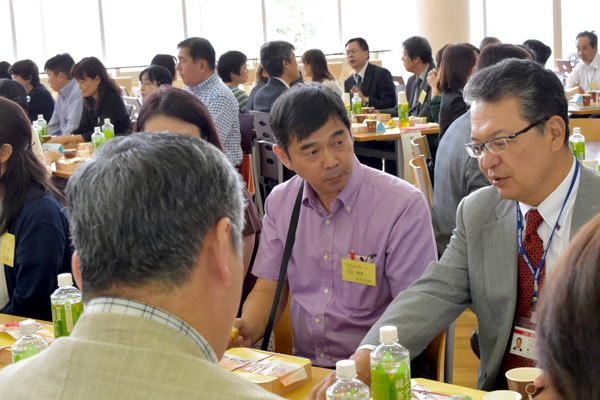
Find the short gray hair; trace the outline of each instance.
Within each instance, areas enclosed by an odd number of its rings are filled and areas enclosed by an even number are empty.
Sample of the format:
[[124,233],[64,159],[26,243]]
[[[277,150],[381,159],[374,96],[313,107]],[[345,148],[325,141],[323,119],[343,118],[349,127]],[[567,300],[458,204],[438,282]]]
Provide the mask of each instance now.
[[[494,65],[480,70],[471,77],[464,89],[464,100],[470,104],[477,100],[494,103],[509,98],[514,97],[520,100],[520,106],[521,117],[533,124],[541,119],[558,115],[564,120],[566,128],[565,142],[568,146],[568,104],[562,83],[554,72],[546,69],[538,63],[532,60],[506,59]],[[539,132],[543,132],[545,122],[538,126]]]
[[98,295],[114,287],[134,287],[146,284],[159,284],[168,287],[181,285],[189,276],[202,249],[205,236],[213,224],[226,217],[232,221],[231,236],[237,255],[241,257],[244,202],[239,175],[226,159],[222,152],[208,142],[190,136],[164,132],[136,134],[107,141],[94,155],[93,159],[80,166],[69,180],[66,191],[73,242],[79,256],[84,295]]

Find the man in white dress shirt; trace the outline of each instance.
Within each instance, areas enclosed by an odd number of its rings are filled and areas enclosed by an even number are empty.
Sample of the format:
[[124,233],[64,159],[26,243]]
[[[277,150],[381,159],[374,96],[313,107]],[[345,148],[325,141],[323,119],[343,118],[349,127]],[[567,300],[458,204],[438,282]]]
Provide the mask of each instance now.
[[577,34],[576,41],[577,53],[580,61],[575,67],[572,72],[567,78],[566,83],[566,87],[579,87],[579,93],[585,93],[591,90],[598,90],[598,85],[600,82],[600,55],[598,55],[598,37],[594,31],[585,31]]

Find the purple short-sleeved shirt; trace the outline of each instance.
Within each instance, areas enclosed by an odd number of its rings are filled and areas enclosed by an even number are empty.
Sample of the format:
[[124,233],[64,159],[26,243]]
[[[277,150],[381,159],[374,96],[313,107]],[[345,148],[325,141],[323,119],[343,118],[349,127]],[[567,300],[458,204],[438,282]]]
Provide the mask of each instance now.
[[[314,366],[333,367],[338,360],[345,359],[352,355],[369,329],[379,318],[396,295],[405,289],[422,274],[428,264],[438,258],[429,209],[422,193],[411,185],[389,174],[361,165],[355,156],[352,172],[347,184],[331,205],[331,214],[320,204],[312,187],[307,182],[304,191],[295,243],[288,266],[287,277],[292,297],[291,312],[294,340],[294,355],[310,358]],[[277,280],[293,207],[302,179],[297,176],[276,187],[266,201],[261,241],[252,272],[259,278]],[[376,265],[376,287],[342,280],[342,258],[348,256],[352,250],[359,256],[377,255],[373,261]]]

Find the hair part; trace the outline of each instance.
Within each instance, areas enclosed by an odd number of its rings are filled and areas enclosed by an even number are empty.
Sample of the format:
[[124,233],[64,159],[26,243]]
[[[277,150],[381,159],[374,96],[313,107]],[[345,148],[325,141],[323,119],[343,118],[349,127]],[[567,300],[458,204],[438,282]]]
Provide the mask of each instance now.
[[75,62],[69,53],[62,53],[64,54],[59,54],[47,60],[44,66],[45,71],[51,70],[55,75],[57,75],[62,72],[69,81],[71,78],[71,70]]
[[317,49],[308,50],[303,54],[301,59],[303,64],[309,65],[312,75],[312,82],[322,82],[327,79],[334,80],[334,78],[328,68],[327,60],[324,54],[321,50]]
[[407,39],[402,43],[402,47],[406,52],[411,59],[412,60],[419,57],[423,63],[428,64],[433,62],[432,51],[430,44],[426,38],[418,36],[414,36]]
[[291,43],[284,41],[271,41],[262,45],[260,51],[260,63],[269,76],[270,78],[281,77],[283,74],[283,62],[286,61],[290,63],[293,61],[291,59],[294,55],[295,48]]
[[223,82],[232,82],[231,73],[238,76],[240,75],[242,66],[246,64],[247,58],[242,52],[238,51],[228,51],[220,56],[217,65],[217,71],[219,76]]
[[215,68],[215,64],[216,54],[214,48],[210,42],[206,39],[198,37],[191,37],[180,42],[177,46],[178,49],[185,48],[187,51],[191,59],[195,62],[199,60],[203,60],[207,62],[209,69],[214,70]]
[[106,97],[113,93],[121,94],[121,90],[118,84],[114,79],[110,77],[106,69],[100,60],[95,57],[86,57],[74,65],[71,71],[71,76],[78,80],[85,80],[85,78],[95,79],[96,77],[100,77],[100,82],[98,88],[98,100],[96,101],[92,96],[84,98],[84,104],[87,109],[97,110],[98,106],[103,102]]
[[23,80],[30,80],[30,84],[34,87],[40,86],[39,70],[36,63],[29,59],[16,61],[9,69],[9,73],[11,74],[20,76]]
[[94,158],[77,169],[68,182],[66,192],[70,208],[70,219],[73,242],[79,256],[84,296],[88,298],[105,294],[118,295],[121,288],[155,285],[166,289],[184,284],[197,265],[207,233],[222,217],[231,220],[231,238],[236,254],[241,257],[244,201],[242,193],[242,185],[237,172],[222,152],[203,140],[186,135],[163,132],[138,134],[116,138],[107,142],[94,154]]

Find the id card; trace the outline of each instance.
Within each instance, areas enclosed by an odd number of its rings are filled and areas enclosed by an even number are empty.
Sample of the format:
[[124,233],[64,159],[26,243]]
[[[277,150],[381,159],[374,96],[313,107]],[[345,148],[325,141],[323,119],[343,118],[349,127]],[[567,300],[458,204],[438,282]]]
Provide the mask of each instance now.
[[593,90],[598,90],[598,83],[596,82],[590,82],[590,89]]
[[536,335],[535,331],[517,326],[515,326],[512,336],[510,347],[510,353],[523,357],[534,360],[536,360],[535,355],[535,345]]
[[14,268],[15,241],[15,236],[7,232],[2,235],[1,239],[0,256],[0,263],[7,265]]
[[424,104],[424,102],[427,96],[427,92],[423,90],[422,90],[420,95],[419,98],[419,102],[420,104]]
[[342,277],[344,281],[347,281],[372,286],[376,286],[376,264],[372,263],[342,258]]

